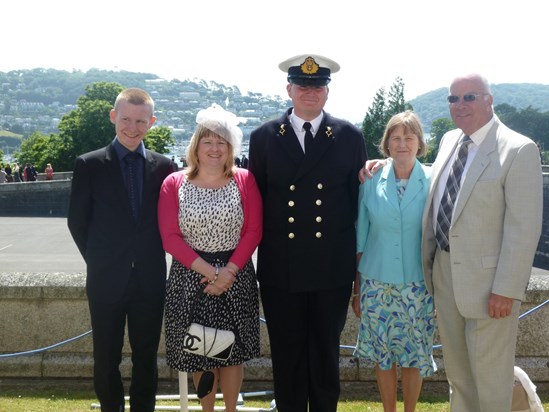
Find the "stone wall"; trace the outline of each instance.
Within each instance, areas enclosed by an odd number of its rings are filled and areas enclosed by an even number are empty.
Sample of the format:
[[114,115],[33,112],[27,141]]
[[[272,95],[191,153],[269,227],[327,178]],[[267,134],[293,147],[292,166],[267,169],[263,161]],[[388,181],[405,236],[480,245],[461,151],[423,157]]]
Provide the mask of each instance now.
[[7,217],[66,217],[68,212],[68,206],[71,187],[71,180],[66,179],[60,180],[27,182],[0,184],[0,216]]
[[[9,378],[22,379],[38,378],[45,379],[79,378],[92,379],[92,342],[90,334],[66,344],[44,351],[33,351],[40,348],[45,348],[86,333],[91,329],[84,287],[85,274],[54,273],[50,274],[0,273],[0,380]],[[549,385],[549,304],[520,320],[516,364],[525,370],[533,381],[544,386]],[[358,321],[349,306],[348,319],[342,337],[342,346],[340,367],[342,383],[375,382],[372,365],[352,357],[352,349],[356,342]],[[245,369],[245,380],[249,382],[272,382],[270,354],[266,325],[261,323],[261,357],[247,363]],[[549,299],[549,272],[534,268],[522,310],[523,313]],[[159,356],[160,378],[166,381],[177,381],[177,372],[166,366],[164,338],[162,337]],[[440,370],[427,380],[434,383],[446,381],[441,350],[435,350],[434,356]],[[122,369],[123,377],[130,378],[130,365],[129,346],[126,341]],[[26,351],[34,352],[23,356],[11,356],[11,354]]]
[[545,269],[549,269],[549,173],[544,173],[543,179],[544,183],[544,195],[542,232],[535,258],[534,262],[534,266]]

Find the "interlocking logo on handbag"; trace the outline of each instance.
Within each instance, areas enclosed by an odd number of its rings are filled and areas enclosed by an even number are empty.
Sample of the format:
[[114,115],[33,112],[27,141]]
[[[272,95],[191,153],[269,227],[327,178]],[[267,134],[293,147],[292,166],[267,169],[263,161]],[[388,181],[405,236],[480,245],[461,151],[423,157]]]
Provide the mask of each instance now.
[[206,356],[215,359],[226,360],[230,357],[235,341],[235,336],[233,332],[228,330],[222,330],[201,325],[197,323],[192,323],[185,335],[183,341],[183,350],[198,355]]
[[187,332],[184,337],[182,347],[183,345],[183,349],[189,352],[196,353],[199,349],[199,345],[201,344],[202,340],[199,336],[193,335]]

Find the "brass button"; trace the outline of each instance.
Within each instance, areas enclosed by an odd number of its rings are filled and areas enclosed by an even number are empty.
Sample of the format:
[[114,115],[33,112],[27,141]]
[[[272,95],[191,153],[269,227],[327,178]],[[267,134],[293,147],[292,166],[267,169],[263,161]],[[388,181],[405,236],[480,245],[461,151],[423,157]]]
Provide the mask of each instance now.
[[317,216],[316,218],[316,222],[320,223],[321,221],[322,223],[322,217],[321,216]]
[[319,199],[317,199],[315,203],[316,203],[317,206],[320,206],[322,203],[323,202]]
[[295,203],[293,202],[295,201],[289,201],[288,204],[290,207],[293,207]]
[[288,236],[291,240],[292,239],[295,237],[294,233],[289,233]]
[[295,221],[293,217],[289,217],[288,220],[289,223],[294,223],[294,221]]
[[317,232],[316,234],[316,238],[321,238],[322,237],[322,233],[321,232]]
[[320,182],[317,186],[317,187],[319,190],[323,189],[323,186]]
[[295,191],[296,188],[295,185],[291,184],[293,185],[290,185],[289,189],[291,190],[289,191]]

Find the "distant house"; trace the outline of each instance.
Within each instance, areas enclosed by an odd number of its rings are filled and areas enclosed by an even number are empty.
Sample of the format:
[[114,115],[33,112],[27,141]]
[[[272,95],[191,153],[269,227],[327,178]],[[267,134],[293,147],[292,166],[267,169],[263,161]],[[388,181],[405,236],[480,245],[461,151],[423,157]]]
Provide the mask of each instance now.
[[200,93],[193,91],[183,91],[179,93],[179,97],[183,99],[192,100],[199,100],[200,98]]

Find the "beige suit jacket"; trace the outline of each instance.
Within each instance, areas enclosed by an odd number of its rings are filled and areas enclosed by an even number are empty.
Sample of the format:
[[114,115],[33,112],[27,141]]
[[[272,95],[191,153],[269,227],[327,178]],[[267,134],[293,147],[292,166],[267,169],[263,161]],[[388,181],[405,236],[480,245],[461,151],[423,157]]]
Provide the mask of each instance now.
[[[541,232],[543,201],[542,175],[539,151],[534,141],[509,129],[496,118],[472,163],[462,183],[449,233],[451,270],[456,303],[463,317],[480,319],[488,317],[488,299],[491,292],[522,301],[531,273],[531,268]],[[436,301],[436,293],[433,289],[433,262],[437,246],[433,226],[433,194],[443,169],[454,151],[458,141],[463,134],[460,129],[449,131],[442,139],[439,152],[432,168],[430,189],[423,217],[422,257],[426,284]]]

